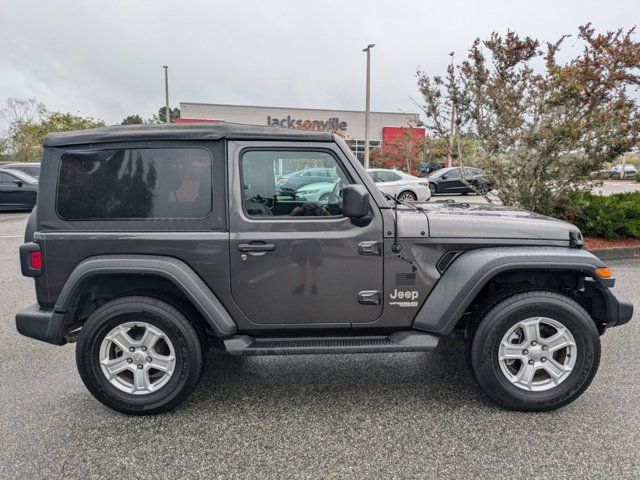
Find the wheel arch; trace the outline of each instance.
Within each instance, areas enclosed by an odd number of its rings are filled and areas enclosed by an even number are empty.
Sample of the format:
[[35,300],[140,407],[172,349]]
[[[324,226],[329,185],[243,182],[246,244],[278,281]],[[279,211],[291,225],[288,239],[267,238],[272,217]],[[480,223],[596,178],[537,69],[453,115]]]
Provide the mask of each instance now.
[[596,321],[605,325],[612,314],[608,311],[607,292],[613,285],[613,279],[603,280],[595,275],[595,269],[605,267],[604,263],[587,251],[561,247],[499,247],[472,250],[459,255],[446,269],[414,318],[413,328],[440,335],[450,334],[458,325],[464,327],[466,320],[473,317],[473,313],[484,306],[494,298],[510,290],[542,289],[563,292],[575,300],[567,290],[583,288],[588,292],[590,305],[585,305],[587,296],[581,303]]
[[54,312],[65,316],[57,336],[61,339],[71,331],[77,329],[88,315],[106,301],[126,295],[146,295],[167,301],[175,306],[180,306],[184,312],[193,318],[201,320],[203,324],[198,327],[212,331],[216,337],[222,338],[236,333],[236,324],[220,301],[196,273],[185,263],[172,257],[154,256],[104,255],[85,259],[73,270],[61,292],[54,307]]

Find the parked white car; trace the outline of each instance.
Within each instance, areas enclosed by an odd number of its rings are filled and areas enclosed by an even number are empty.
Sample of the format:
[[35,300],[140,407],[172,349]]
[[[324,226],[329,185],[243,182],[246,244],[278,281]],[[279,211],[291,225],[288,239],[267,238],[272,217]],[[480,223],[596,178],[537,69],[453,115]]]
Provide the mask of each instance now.
[[[620,177],[622,169],[622,164],[617,164],[611,168],[608,172],[610,176],[614,177]],[[638,170],[634,165],[630,164],[625,164],[624,169],[625,167],[625,177],[637,174]]]
[[398,170],[384,169],[368,169],[367,171],[378,187],[382,192],[394,196],[401,200],[408,201],[428,201],[431,196],[428,180],[414,176]]

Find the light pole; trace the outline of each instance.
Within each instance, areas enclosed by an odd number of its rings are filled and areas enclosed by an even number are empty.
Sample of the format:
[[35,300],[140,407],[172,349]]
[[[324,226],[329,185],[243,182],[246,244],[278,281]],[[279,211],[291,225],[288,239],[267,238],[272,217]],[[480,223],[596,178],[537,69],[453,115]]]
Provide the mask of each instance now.
[[166,123],[170,123],[170,115],[169,98],[168,77],[168,66],[164,65],[163,67],[165,76],[165,96],[166,102],[165,119]]
[[366,98],[365,121],[365,140],[364,163],[364,168],[369,168],[369,152],[370,134],[369,130],[370,124],[370,51],[376,44],[370,44],[361,51],[366,52],[367,56],[366,69]]

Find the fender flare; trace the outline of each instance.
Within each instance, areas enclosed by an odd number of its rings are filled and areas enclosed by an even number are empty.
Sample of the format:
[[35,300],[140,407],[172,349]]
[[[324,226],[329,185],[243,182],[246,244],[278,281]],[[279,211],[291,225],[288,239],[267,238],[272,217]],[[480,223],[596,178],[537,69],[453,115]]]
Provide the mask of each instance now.
[[67,313],[81,285],[86,279],[100,275],[117,274],[133,274],[158,276],[167,279],[172,283],[189,299],[218,337],[230,336],[236,332],[237,326],[226,309],[212,291],[194,271],[191,267],[182,261],[172,257],[148,255],[102,255],[88,258],[79,263],[70,275],[63,288],[54,307],[54,312],[62,314]]
[[471,250],[458,256],[442,275],[426,299],[413,321],[413,328],[434,334],[445,335],[450,333],[476,296],[487,283],[498,274],[508,271],[519,270],[560,270],[581,272],[597,281],[602,288],[613,287],[614,279],[601,279],[595,275],[595,269],[605,267],[604,263],[588,251],[564,247],[495,247]]

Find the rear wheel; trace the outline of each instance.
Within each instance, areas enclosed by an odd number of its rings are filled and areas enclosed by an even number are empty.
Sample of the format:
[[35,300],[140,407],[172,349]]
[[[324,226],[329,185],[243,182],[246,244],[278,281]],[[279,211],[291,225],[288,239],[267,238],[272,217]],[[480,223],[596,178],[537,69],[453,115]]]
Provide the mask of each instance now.
[[397,198],[400,200],[407,201],[416,201],[417,199],[416,195],[413,192],[409,191],[404,191],[399,194]]
[[193,326],[183,314],[167,303],[148,297],[125,297],[105,303],[89,317],[81,331],[76,350],[76,359],[79,372],[84,384],[97,399],[109,407],[127,414],[155,414],[170,410],[184,401],[197,385],[202,370],[203,358],[201,340]]
[[487,313],[469,339],[468,360],[475,379],[486,394],[498,403],[509,409],[528,411],[540,411],[556,409],[573,401],[589,386],[598,368],[600,356],[600,339],[595,324],[586,311],[574,301],[555,292],[535,291],[517,294],[499,303]]

